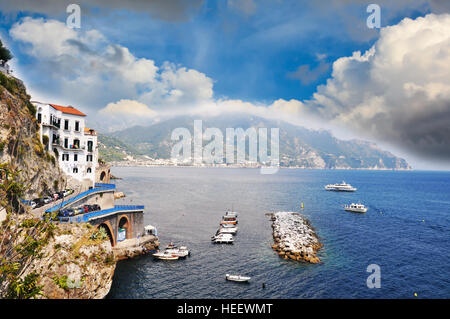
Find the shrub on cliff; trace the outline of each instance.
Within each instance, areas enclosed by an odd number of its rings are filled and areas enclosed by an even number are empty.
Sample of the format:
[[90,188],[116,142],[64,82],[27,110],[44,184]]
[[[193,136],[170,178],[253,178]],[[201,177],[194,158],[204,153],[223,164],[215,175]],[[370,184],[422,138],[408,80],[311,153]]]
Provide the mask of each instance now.
[[0,39],[0,60],[4,60],[2,61],[7,62],[13,58],[13,57],[10,51],[4,46],[3,45],[2,41]]

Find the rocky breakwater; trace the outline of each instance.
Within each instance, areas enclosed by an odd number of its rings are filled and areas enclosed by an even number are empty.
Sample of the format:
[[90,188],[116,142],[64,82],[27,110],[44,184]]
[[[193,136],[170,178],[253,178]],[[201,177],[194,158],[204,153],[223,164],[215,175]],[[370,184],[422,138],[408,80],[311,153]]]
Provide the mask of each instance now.
[[317,252],[322,246],[317,235],[307,219],[298,213],[294,212],[279,212],[271,214],[274,244],[271,246],[279,255],[281,258],[294,260],[302,262],[316,263],[320,263],[320,259],[316,255]]
[[113,248],[114,256],[117,261],[127,259],[133,258],[137,256],[147,254],[148,252],[157,250],[159,247],[159,240],[157,236],[151,235],[143,235],[136,238],[127,239],[117,243],[117,245]]

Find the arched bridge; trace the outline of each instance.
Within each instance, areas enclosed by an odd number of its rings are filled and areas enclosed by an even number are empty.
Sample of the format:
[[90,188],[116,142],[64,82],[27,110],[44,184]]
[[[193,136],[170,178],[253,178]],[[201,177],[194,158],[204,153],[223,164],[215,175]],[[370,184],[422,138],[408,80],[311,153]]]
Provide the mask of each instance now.
[[115,184],[96,184],[94,188],[81,193],[46,210],[48,214],[66,208],[79,207],[86,204],[98,204],[102,209],[98,211],[90,212],[68,217],[59,217],[60,222],[71,223],[82,223],[87,222],[99,228],[104,228],[110,239],[112,246],[116,246],[118,242],[128,239],[136,238],[143,234],[144,229],[143,218],[144,206],[134,205],[114,205],[114,196]]

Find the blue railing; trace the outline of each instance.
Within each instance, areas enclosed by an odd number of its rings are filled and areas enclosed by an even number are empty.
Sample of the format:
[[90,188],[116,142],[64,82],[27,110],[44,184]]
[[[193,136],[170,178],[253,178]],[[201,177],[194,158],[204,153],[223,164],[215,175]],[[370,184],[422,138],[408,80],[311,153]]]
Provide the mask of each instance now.
[[89,213],[81,214],[76,216],[68,217],[59,217],[59,220],[62,222],[77,223],[88,222],[90,219],[101,216],[105,216],[109,214],[124,211],[143,211],[145,207],[146,206],[140,205],[117,205],[112,208]]
[[[64,207],[81,199],[91,194],[99,192],[108,191],[112,189],[116,189],[114,184],[102,184],[105,185],[109,185],[107,186],[95,187],[79,194],[67,200],[62,200],[64,201],[46,210],[47,213],[51,213],[56,211]],[[97,184],[95,185],[99,185],[101,184]]]
[[99,183],[95,183],[95,187],[102,187],[114,189],[116,188],[116,185],[115,184]]

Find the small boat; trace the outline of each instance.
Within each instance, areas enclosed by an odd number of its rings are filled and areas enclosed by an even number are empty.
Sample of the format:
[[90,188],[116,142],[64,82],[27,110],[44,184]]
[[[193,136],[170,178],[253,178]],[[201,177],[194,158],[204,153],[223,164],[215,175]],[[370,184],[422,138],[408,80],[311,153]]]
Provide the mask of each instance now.
[[358,203],[358,204],[353,203],[350,205],[345,205],[344,207],[345,211],[355,212],[359,213],[363,213],[367,212],[368,208],[366,207],[362,204]]
[[234,241],[233,235],[229,234],[219,234],[217,235],[212,237],[212,241],[215,243],[227,243],[232,244]]
[[338,184],[329,184],[325,186],[325,190],[332,191],[351,192],[353,192],[357,190],[357,188],[355,188],[349,184],[347,184],[344,180],[341,184],[337,183]]
[[238,275],[234,275],[226,274],[226,280],[238,282],[250,282],[248,281],[252,278],[250,277]]
[[154,257],[161,260],[178,260],[179,258],[180,257],[176,255],[166,250],[167,251],[162,252],[158,252],[153,254]]
[[172,242],[170,242],[166,247],[166,249],[169,249],[176,248],[176,245]]
[[191,254],[189,250],[188,250],[186,246],[183,246],[177,247],[173,245],[172,248],[168,248],[164,251],[179,257],[180,258],[184,258]]
[[234,218],[225,218],[227,219],[223,219],[220,224],[223,225],[224,225],[228,224],[235,225],[239,222]]
[[237,212],[227,211],[223,217],[224,218],[237,218],[238,215]]
[[220,234],[236,234],[238,229],[237,227],[220,227],[217,233]]
[[223,228],[233,228],[238,227],[234,224],[221,224],[220,227]]

